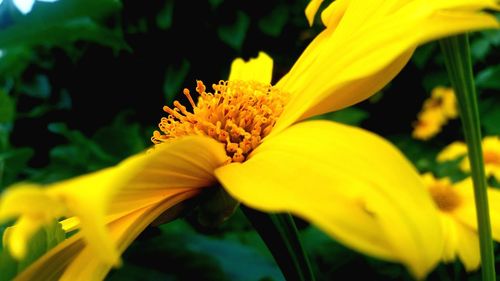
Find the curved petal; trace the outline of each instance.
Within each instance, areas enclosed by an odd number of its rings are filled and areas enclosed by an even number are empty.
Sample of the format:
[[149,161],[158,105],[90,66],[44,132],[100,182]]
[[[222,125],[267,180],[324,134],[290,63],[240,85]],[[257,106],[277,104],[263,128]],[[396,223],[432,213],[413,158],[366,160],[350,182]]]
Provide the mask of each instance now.
[[459,157],[464,156],[467,154],[467,147],[465,143],[460,141],[456,141],[447,146],[439,153],[437,157],[437,161],[441,162],[453,160]]
[[[212,170],[225,163],[227,157],[223,145],[210,138],[200,136],[184,137],[171,143],[161,145],[149,153],[142,153],[131,157],[114,167],[47,186],[20,185],[13,189],[18,191],[35,190],[55,203],[39,209],[30,208],[29,204],[34,200],[28,196],[23,197],[17,196],[19,206],[26,206],[25,211],[17,215],[35,217],[40,213],[45,218],[52,208],[65,209],[64,216],[75,216],[79,219],[80,231],[84,238],[97,257],[104,262],[116,265],[119,261],[119,256],[113,243],[109,243],[110,239],[109,234],[105,227],[106,223],[111,219],[122,216],[133,211],[158,202],[177,193],[211,185],[215,180]],[[13,204],[6,204],[11,201],[13,192],[6,192],[0,202],[0,210],[4,209]],[[64,215],[57,213],[54,217]]]
[[72,262],[80,251],[86,246],[82,235],[77,233],[59,244],[53,248],[48,252],[38,259],[36,261],[15,277],[14,281],[21,281],[42,280],[47,281],[58,280],[63,273],[65,268]]
[[311,0],[307,6],[305,10],[305,14],[307,19],[310,26],[312,26],[314,21],[314,18],[323,1],[324,0]]
[[258,58],[253,58],[246,62],[240,58],[235,59],[232,63],[230,73],[228,80],[238,80],[255,81],[260,82],[266,84],[270,84],[272,79],[273,66],[273,62],[272,58],[263,52],[259,52]]
[[[120,253],[124,252],[125,250],[140,233],[155,219],[166,210],[179,203],[198,194],[201,189],[197,189],[190,191],[181,193],[157,204],[138,210],[123,217],[109,224],[109,230],[113,241],[117,246]],[[90,248],[84,248],[66,269],[60,279],[69,281],[78,280],[102,280],[111,269],[110,265],[101,261],[92,258],[94,253]]]
[[390,81],[405,65],[414,49],[419,45],[443,37],[468,31],[498,27],[499,23],[493,16],[478,12],[478,8],[499,7],[494,0],[484,0],[479,2],[472,0],[465,0],[454,2],[447,0],[439,0],[430,2],[422,0],[412,1],[401,0],[383,1],[352,0],[344,3],[348,7],[338,6],[339,14],[333,17],[334,21],[341,15],[339,23],[334,25],[334,30],[328,27],[318,36],[304,52],[286,76],[277,85],[284,91],[292,93],[292,98],[275,127],[278,131],[299,120],[315,115],[343,108],[368,98]]
[[405,264],[415,276],[422,277],[438,262],[442,254],[443,240],[438,213],[417,172],[395,147],[386,141],[375,135],[360,129],[326,121],[310,121],[297,124],[266,140],[255,150],[247,161],[241,164],[236,163],[218,168],[214,173],[230,194],[247,205],[265,211],[276,212],[289,211],[316,224],[335,238],[351,247],[371,255],[390,260],[397,260]]
[[[17,281],[26,280],[33,280],[37,278],[41,280],[102,280],[112,267],[109,263],[105,263],[98,259],[93,258],[94,252],[87,246],[85,246],[82,235],[77,234],[57,246],[42,257],[15,278]],[[144,208],[136,210],[128,214],[116,219],[108,224],[108,228],[114,243],[118,246],[118,250],[121,254],[143,230],[157,217],[163,212],[178,203],[194,196],[199,193],[200,189],[196,189],[188,192],[179,193],[167,199],[160,202]]]

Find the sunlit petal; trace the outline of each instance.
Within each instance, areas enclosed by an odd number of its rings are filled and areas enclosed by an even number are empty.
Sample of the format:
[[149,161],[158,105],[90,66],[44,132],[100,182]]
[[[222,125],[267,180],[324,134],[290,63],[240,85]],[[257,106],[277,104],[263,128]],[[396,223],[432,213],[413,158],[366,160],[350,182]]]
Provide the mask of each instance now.
[[323,1],[324,0],[311,0],[307,6],[305,10],[306,17],[310,26],[312,26],[314,21],[314,18],[319,8]]
[[273,68],[273,62],[272,58],[263,52],[259,52],[258,58],[253,58],[246,62],[241,58],[238,58],[233,61],[231,67],[230,74],[228,80],[234,80],[255,81],[267,84],[271,83]]
[[437,159],[437,160],[441,162],[446,161],[453,160],[459,157],[463,156],[467,154],[467,147],[464,142],[457,141],[452,143],[446,147],[438,154]]
[[311,121],[297,124],[267,140],[257,148],[248,160],[242,164],[231,164],[217,169],[215,173],[228,192],[242,202],[260,210],[273,212],[288,211],[307,219],[316,224],[338,240],[362,252],[389,260],[397,260],[407,265],[415,276],[422,277],[435,265],[442,254],[443,241],[438,213],[417,172],[395,147],[379,137],[360,129],[326,121]]
[[[498,7],[495,1],[491,0],[478,3],[472,0],[454,2],[446,0],[440,0],[430,3],[426,1],[404,1],[400,0],[384,1],[368,1],[352,0],[344,3],[345,7],[339,7],[336,15],[330,18],[334,22],[340,20],[338,24],[332,23],[335,29],[327,28],[312,43],[300,57],[290,71],[277,85],[282,89],[293,94],[293,97],[276,126],[276,130],[280,131],[296,121],[315,115],[343,108],[363,100],[374,94],[390,81],[405,65],[414,49],[419,45],[439,38],[467,31],[498,27],[500,23],[491,15],[479,12],[477,8]],[[319,40],[321,44],[314,42]]]

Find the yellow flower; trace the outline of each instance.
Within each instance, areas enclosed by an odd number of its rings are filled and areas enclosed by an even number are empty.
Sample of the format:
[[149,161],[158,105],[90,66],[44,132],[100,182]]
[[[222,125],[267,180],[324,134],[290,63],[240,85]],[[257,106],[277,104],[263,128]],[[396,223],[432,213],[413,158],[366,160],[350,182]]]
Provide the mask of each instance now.
[[[500,138],[497,136],[488,136],[483,138],[482,143],[483,156],[486,176],[494,176],[497,180],[500,180]],[[470,172],[470,165],[469,160],[467,156],[467,148],[464,142],[457,141],[452,143],[443,149],[437,156],[437,160],[441,162],[453,160],[461,157],[465,156],[460,163],[460,167],[462,171],[466,172]]]
[[[467,271],[471,271],[477,269],[480,264],[480,258],[479,243],[477,229],[476,212],[474,200],[473,185],[471,177],[457,183],[452,183],[449,178],[435,179],[432,174],[428,173],[422,176],[426,184],[427,188],[439,210],[442,226],[445,244],[442,260],[448,262],[455,260],[457,256],[463,263]],[[492,231],[493,238],[497,241],[500,241],[500,191],[493,188],[488,188],[488,193]]]
[[446,123],[445,117],[443,115],[441,109],[437,108],[431,108],[424,111],[420,112],[418,116],[418,120],[415,125],[412,135],[415,139],[426,140],[431,138],[441,131],[442,126]]
[[442,126],[446,124],[449,119],[453,119],[458,117],[457,104],[453,90],[451,88],[437,87],[431,92],[431,97],[425,100],[421,111],[418,115],[418,120],[414,126],[414,130],[412,134],[415,139],[427,140],[431,138],[441,131]]
[[[112,266],[119,264],[119,256],[138,234],[162,213],[181,201],[194,196],[206,188],[221,184],[233,197],[251,207],[269,212],[290,212],[310,221],[341,242],[363,253],[387,260],[401,262],[419,279],[426,275],[439,261],[443,244],[440,223],[430,195],[424,191],[422,180],[414,168],[394,146],[377,136],[363,130],[327,121],[298,122],[309,117],[346,107],[369,97],[389,82],[405,65],[418,45],[447,35],[500,26],[495,18],[479,11],[484,8],[500,8],[493,0],[428,1],[336,0],[321,14],[326,29],[314,39],[286,76],[273,86],[269,84],[272,71],[272,60],[263,54],[248,63],[238,60],[233,63],[229,80],[220,82],[207,91],[206,86],[198,80],[196,90],[200,96],[196,104],[188,90],[184,92],[193,108],[192,112],[178,102],[164,110],[171,115],[161,120],[160,131],[153,134],[156,149],[129,158],[116,167],[44,187],[23,183],[8,190],[0,200],[0,220],[19,217],[16,229],[19,239],[10,234],[7,243],[20,257],[24,253],[21,245],[38,226],[49,218],[76,216],[63,223],[67,229],[79,228],[79,232],[53,249],[19,276],[23,280],[34,278],[84,280],[102,279]],[[307,12],[309,18],[317,11],[314,0]],[[47,205],[33,204],[42,199]]]

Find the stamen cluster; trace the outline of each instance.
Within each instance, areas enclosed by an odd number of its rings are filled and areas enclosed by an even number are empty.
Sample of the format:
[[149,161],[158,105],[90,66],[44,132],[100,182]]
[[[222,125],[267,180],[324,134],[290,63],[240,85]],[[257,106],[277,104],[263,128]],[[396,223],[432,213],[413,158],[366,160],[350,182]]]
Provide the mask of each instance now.
[[187,98],[193,108],[193,112],[189,112],[179,101],[174,101],[173,108],[166,106],[162,109],[170,115],[162,118],[159,124],[160,131],[154,131],[152,140],[156,145],[181,137],[189,135],[201,135],[208,136],[224,144],[227,154],[232,162],[243,162],[252,150],[256,148],[271,131],[276,121],[282,112],[288,97],[289,96],[270,85],[252,81],[221,81],[217,84],[212,84],[213,92],[206,92],[206,87],[202,81],[197,81],[196,92],[200,95],[196,105],[188,89],[184,89],[183,93]]

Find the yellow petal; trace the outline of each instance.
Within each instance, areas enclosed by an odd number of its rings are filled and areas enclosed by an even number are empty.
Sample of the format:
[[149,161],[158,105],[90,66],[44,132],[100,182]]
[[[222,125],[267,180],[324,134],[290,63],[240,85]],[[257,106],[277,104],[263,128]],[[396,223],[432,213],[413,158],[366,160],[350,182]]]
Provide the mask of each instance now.
[[[7,192],[0,203],[0,210],[5,210],[0,217],[22,215],[40,220],[46,217],[58,217],[62,215],[60,209],[65,209],[64,216],[76,216],[79,221],[80,232],[86,241],[88,247],[94,251],[94,257],[106,263],[115,265],[119,263],[119,256],[105,226],[109,220],[158,202],[175,194],[196,188],[210,186],[215,180],[212,171],[217,167],[225,163],[226,155],[223,145],[210,138],[198,136],[193,136],[180,139],[167,144],[163,144],[156,149],[149,153],[142,153],[131,157],[114,167],[53,184],[45,187],[30,185],[20,186]],[[33,194],[51,203],[44,206],[40,209],[28,207],[34,200]],[[17,199],[18,209],[15,209],[12,198]],[[57,207],[50,216],[46,214]]]
[[422,140],[427,140],[433,137],[440,132],[442,127],[447,121],[442,109],[433,107],[425,109],[418,114],[418,120],[415,125],[414,129],[412,133],[412,137]]
[[241,58],[238,58],[233,61],[231,67],[230,74],[228,80],[236,80],[255,81],[260,82],[266,84],[270,84],[272,79],[273,66],[273,62],[272,58],[263,52],[259,52],[258,58],[253,58],[246,62]]
[[456,3],[448,0],[438,0],[431,3],[422,0],[409,2],[401,0],[383,1],[354,1],[348,2],[342,17],[334,29],[328,28],[314,40],[297,61],[290,71],[278,85],[282,90],[292,93],[292,98],[275,127],[278,132],[298,120],[315,115],[343,108],[363,100],[374,94],[390,81],[405,65],[414,49],[419,45],[436,39],[463,32],[498,27],[498,22],[493,16],[478,12],[477,7],[498,7],[494,0],[482,1],[478,4],[472,0],[463,0]]
[[445,214],[440,215],[442,224],[443,234],[445,245],[444,243],[443,258],[443,262],[453,262],[457,255],[458,242],[457,223],[454,218]]
[[325,26],[329,28],[333,28],[337,27],[338,24],[342,18],[349,4],[349,0],[337,0],[333,2],[322,12],[321,17],[322,21]]
[[[181,191],[190,190],[193,188],[211,186],[216,180],[213,174],[213,170],[225,163],[227,156],[222,144],[208,137],[196,136],[189,136],[179,140],[157,146],[154,151],[143,156],[146,161],[141,164],[141,170],[134,175],[113,199],[108,214],[118,214],[140,208],[159,201]],[[136,161],[131,158],[131,162]],[[122,165],[129,165],[125,163]]]
[[0,199],[0,222],[17,217],[20,217],[17,221],[16,226],[11,228],[10,234],[8,239],[4,239],[4,244],[8,246],[13,256],[18,259],[25,258],[27,243],[33,234],[45,223],[47,223],[54,218],[61,216],[65,213],[65,209],[63,205],[52,198],[35,185],[27,184],[25,185],[18,185],[6,190]]
[[323,0],[311,0],[307,6],[305,10],[305,12],[309,25],[312,26],[314,21],[314,18]]
[[[166,210],[180,202],[199,194],[200,189],[195,189],[191,191],[180,193],[154,205],[138,210],[123,217],[109,224],[109,230],[114,243],[116,244],[120,253],[124,251],[141,232],[155,219]],[[61,281],[66,280],[70,281],[77,280],[103,280],[112,267],[108,264],[93,258],[93,251],[87,248],[82,250],[66,269],[60,279]]]
[[[110,264],[94,258],[94,252],[87,246],[85,246],[83,238],[81,234],[77,233],[67,240],[58,245],[31,265],[16,278],[17,281],[24,280],[57,280],[103,280],[105,276],[111,268]],[[163,212],[178,203],[194,196],[200,192],[199,188],[191,191],[179,193],[167,199],[152,205],[135,211],[116,219],[108,224],[109,231],[114,244],[116,244],[119,252],[122,253],[147,225]]]
[[[471,178],[468,178],[454,185],[454,186],[462,199],[458,208],[453,213],[454,218],[477,232],[477,222],[475,202],[474,196],[473,183]],[[500,189],[488,187],[487,190],[490,214],[490,219],[492,231],[492,235],[495,240],[500,242]]]
[[32,218],[26,217],[22,217],[17,221],[15,226],[11,227],[11,230],[8,236],[5,240],[13,257],[20,259],[24,258],[26,254],[27,248],[28,243],[33,234],[42,226],[44,221],[38,220],[33,220]]
[[459,157],[463,156],[467,154],[467,147],[465,143],[458,141],[452,143],[446,147],[439,153],[437,157],[437,161],[442,162],[447,161],[454,160]]
[[22,272],[16,276],[15,281],[28,281],[35,280],[54,281],[58,280],[63,273],[68,264],[72,262],[75,257],[85,246],[84,240],[81,235],[77,233],[53,248],[37,260]]
[[469,271],[477,270],[480,265],[480,259],[479,240],[478,235],[476,231],[464,225],[457,223],[456,225],[457,229],[458,239],[457,248],[458,246],[457,252],[460,259],[464,265],[465,269]]
[[63,230],[67,233],[75,230],[79,228],[80,224],[80,220],[76,217],[72,217],[61,221],[60,221]]
[[0,199],[0,222],[22,215],[36,216],[38,217],[43,214],[43,217],[48,217],[52,218],[64,214],[64,206],[48,195],[35,184],[18,184],[5,190]]
[[237,163],[221,167],[215,171],[217,177],[230,194],[247,205],[265,211],[276,212],[289,211],[314,223],[338,240],[359,251],[388,260],[397,260],[405,264],[415,276],[422,277],[434,267],[442,255],[443,240],[440,222],[437,211],[420,177],[413,167],[394,146],[377,136],[360,129],[326,121],[311,121],[297,124],[266,140],[255,150],[247,161],[241,164]]

